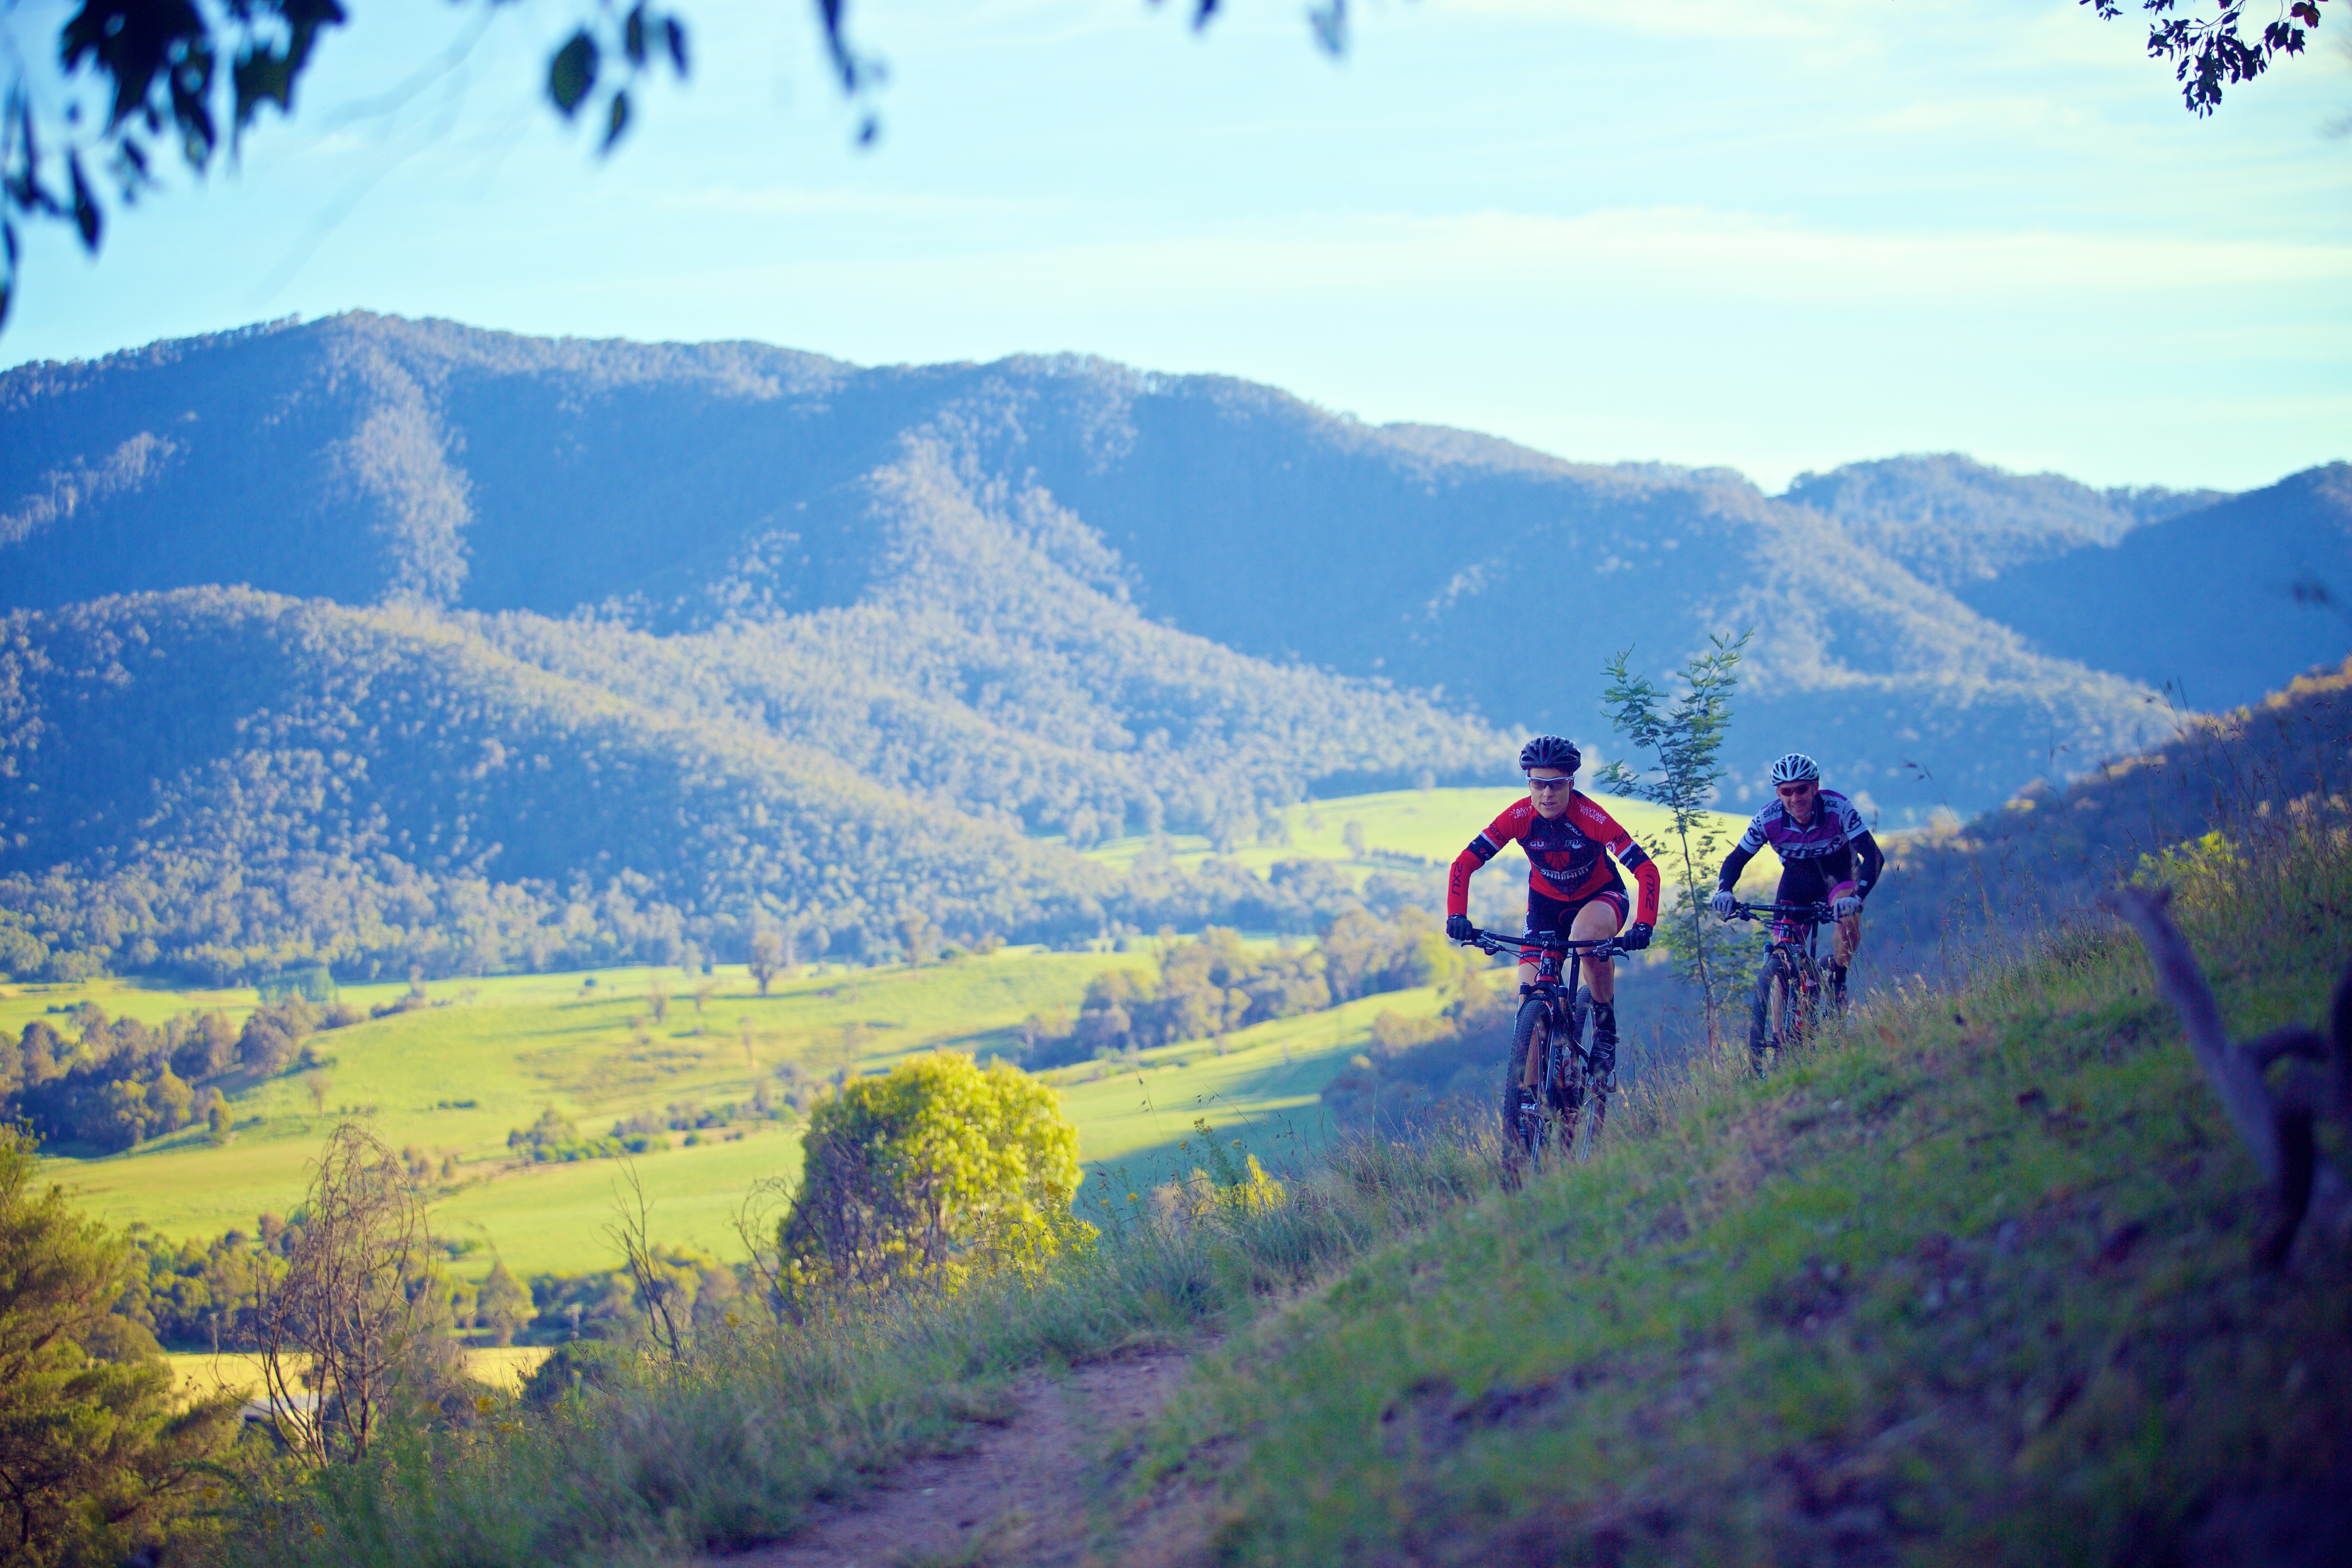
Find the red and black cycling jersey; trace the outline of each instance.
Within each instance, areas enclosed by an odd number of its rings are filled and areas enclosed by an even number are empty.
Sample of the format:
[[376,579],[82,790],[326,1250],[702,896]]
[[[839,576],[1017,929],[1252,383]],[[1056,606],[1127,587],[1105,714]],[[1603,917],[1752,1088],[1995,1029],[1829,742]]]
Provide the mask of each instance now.
[[1621,881],[1608,856],[1613,854],[1634,877],[1640,889],[1634,921],[1654,926],[1659,910],[1661,881],[1657,867],[1602,806],[1580,792],[1572,792],[1568,809],[1556,818],[1543,818],[1529,799],[1516,801],[1455,858],[1449,875],[1447,914],[1467,914],[1470,877],[1507,845],[1517,840],[1530,860],[1530,893],[1562,902],[1580,902]]

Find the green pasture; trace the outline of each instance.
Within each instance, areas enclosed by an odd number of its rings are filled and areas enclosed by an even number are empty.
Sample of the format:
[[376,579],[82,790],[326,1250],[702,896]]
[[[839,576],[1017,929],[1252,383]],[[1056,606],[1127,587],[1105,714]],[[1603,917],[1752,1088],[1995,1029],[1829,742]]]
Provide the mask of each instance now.
[[[104,1160],[54,1159],[50,1169],[103,1218],[177,1237],[209,1237],[299,1203],[318,1142],[341,1116],[362,1114],[394,1148],[415,1151],[433,1164],[435,1234],[468,1250],[454,1267],[477,1277],[499,1255],[518,1272],[601,1270],[617,1259],[607,1234],[623,1166],[611,1160],[521,1165],[509,1155],[506,1136],[551,1107],[593,1135],[629,1115],[690,1102],[742,1104],[787,1065],[806,1079],[883,1068],[912,1053],[941,1047],[983,1054],[1010,1041],[1027,1014],[1076,1008],[1088,978],[1109,966],[1148,967],[1143,953],[1053,953],[1027,947],[924,966],[848,970],[834,964],[775,982],[765,998],[740,966],[703,977],[633,968],[430,984],[428,1006],[311,1037],[324,1066],[228,1090],[236,1131],[225,1147],[193,1128]],[[1248,1141],[1271,1164],[1320,1137],[1317,1094],[1365,1040],[1379,1012],[1430,1013],[1441,998],[1425,988],[1234,1032],[1223,1045],[1197,1040],[1145,1053],[1124,1069],[1093,1062],[1048,1074],[1062,1089],[1089,1168],[1158,1173],[1199,1115]],[[740,1256],[731,1223],[745,1197],[769,1179],[798,1177],[798,1122],[740,1121],[635,1159],[656,1239]],[[84,985],[10,988],[0,1005],[24,1017],[89,998],[110,1011],[159,1019],[200,1005],[240,1014],[256,1005],[252,992],[173,993],[102,981]],[[365,1005],[398,997],[404,985],[344,987],[342,999]],[[655,984],[668,989],[667,1018],[653,1018]],[[452,1178],[437,1174],[445,1156],[457,1161]]]
[[[312,1151],[337,1119],[361,1113],[392,1146],[458,1163],[435,1213],[443,1235],[484,1244],[470,1262],[486,1270],[493,1247],[519,1269],[584,1268],[602,1258],[601,1228],[615,1167],[609,1162],[513,1168],[506,1136],[551,1107],[597,1135],[623,1117],[686,1103],[748,1102],[762,1080],[781,1091],[780,1067],[810,1078],[883,1067],[910,1053],[940,1047],[988,1053],[1031,1012],[1076,1007],[1088,977],[1111,964],[1145,964],[1142,956],[1012,950],[923,966],[848,970],[835,964],[775,982],[764,998],[740,965],[700,977],[639,968],[432,984],[428,1006],[310,1037],[323,1067],[228,1089],[236,1131],[225,1147],[193,1128],[105,1160],[55,1159],[50,1168],[109,1221],[142,1221],[169,1237],[209,1236],[298,1202]],[[667,1238],[716,1246],[726,1235],[718,1192],[739,1193],[760,1176],[797,1168],[796,1140],[776,1123],[740,1122],[691,1149],[673,1131],[673,1148],[637,1162]],[[250,1010],[253,993],[178,994],[100,982],[82,986],[11,987],[0,1005],[28,1017],[89,997],[105,1008],[160,1018],[195,1005]],[[398,997],[404,985],[344,987],[342,999],[366,1006]],[[656,984],[671,992],[665,1019],[654,1017]]]
[[[1280,860],[1303,858],[1332,860],[1359,872],[1442,868],[1507,806],[1526,795],[1524,787],[1494,786],[1387,792],[1297,803],[1285,808],[1281,818],[1289,841],[1239,845],[1226,857],[1263,875]],[[1212,842],[1202,836],[1132,836],[1106,842],[1087,851],[1089,857],[1121,868],[1129,867],[1157,844],[1179,865],[1194,865],[1213,855]],[[1634,837],[1654,846],[1667,835],[1672,818],[1664,809],[1622,797],[1598,795],[1594,797]],[[1745,826],[1745,817],[1712,813],[1725,837],[1719,856]],[[1349,824],[1360,827],[1364,849],[1359,856],[1347,843]],[[1518,862],[1516,847],[1507,857]]]
[[[1077,1007],[1088,979],[1109,966],[1150,967],[1147,955],[1014,948],[921,966],[803,968],[762,995],[741,965],[698,975],[635,967],[432,983],[426,1006],[311,1037],[322,1066],[256,1083],[227,1082],[235,1134],[218,1146],[194,1127],[105,1160],[55,1159],[51,1167],[101,1217],[176,1237],[205,1237],[298,1204],[317,1144],[341,1117],[363,1115],[387,1142],[431,1163],[436,1233],[470,1249],[455,1267],[478,1276],[498,1255],[522,1274],[609,1268],[617,1163],[519,1165],[505,1139],[551,1108],[595,1136],[621,1119],[695,1102],[748,1104],[757,1089],[883,1068],[912,1053],[943,1047],[983,1056],[1010,1045],[1024,1016]],[[1441,999],[1426,990],[1381,996],[1233,1034],[1223,1048],[1198,1040],[1150,1052],[1121,1070],[1093,1063],[1055,1071],[1090,1170],[1164,1180],[1196,1117],[1205,1117],[1278,1166],[1321,1138],[1318,1091],[1365,1041],[1379,1012],[1430,1013]],[[1243,848],[1234,858],[1262,872],[1281,858],[1309,854],[1367,870],[1438,866],[1515,797],[1511,789],[1412,790],[1295,805],[1285,815],[1292,843]],[[636,1159],[656,1238],[739,1255],[731,1224],[744,1197],[768,1180],[798,1175],[797,1121],[740,1121]],[[107,978],[72,985],[0,985],[0,1028],[89,1003],[153,1023],[196,1008],[243,1018],[259,1001],[252,989],[180,991]],[[1636,835],[1662,833],[1664,813],[1613,797],[1605,804]],[[341,999],[365,1008],[397,1001],[405,984],[344,986]],[[1131,861],[1150,842],[1129,838],[1094,851],[1111,862]],[[1176,838],[1177,859],[1205,858],[1206,840]],[[1360,827],[1362,856],[1347,846],[1349,824]]]

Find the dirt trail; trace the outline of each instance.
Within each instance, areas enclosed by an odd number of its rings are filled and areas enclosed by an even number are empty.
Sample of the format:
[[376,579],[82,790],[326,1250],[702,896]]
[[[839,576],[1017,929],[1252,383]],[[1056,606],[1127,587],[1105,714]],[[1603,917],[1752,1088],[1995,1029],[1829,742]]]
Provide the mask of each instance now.
[[710,1568],[887,1568],[930,1563],[1032,1568],[1185,1568],[1204,1560],[1197,1548],[1206,1520],[1206,1500],[1186,1494],[1160,1497],[1139,1508],[1115,1504],[1114,1446],[1154,1415],[1187,1369],[1187,1356],[1161,1351],[1089,1364],[1061,1377],[1033,1375],[1013,1387],[1014,1415],[964,1452],[912,1460],[852,1504],[822,1506],[790,1540],[709,1563]]

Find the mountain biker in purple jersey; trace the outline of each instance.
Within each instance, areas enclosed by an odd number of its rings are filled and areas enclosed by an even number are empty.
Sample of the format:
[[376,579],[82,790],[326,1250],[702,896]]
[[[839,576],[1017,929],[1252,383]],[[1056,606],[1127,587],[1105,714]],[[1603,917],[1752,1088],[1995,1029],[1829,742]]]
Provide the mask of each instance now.
[[1831,982],[1840,987],[1860,939],[1863,900],[1884,869],[1884,855],[1848,796],[1819,787],[1819,764],[1805,753],[1790,752],[1777,760],[1770,773],[1778,798],[1756,815],[1720,869],[1710,906],[1718,918],[1728,918],[1737,902],[1734,890],[1748,862],[1769,843],[1783,862],[1782,875],[1775,897],[1776,902],[1829,904],[1834,916]]

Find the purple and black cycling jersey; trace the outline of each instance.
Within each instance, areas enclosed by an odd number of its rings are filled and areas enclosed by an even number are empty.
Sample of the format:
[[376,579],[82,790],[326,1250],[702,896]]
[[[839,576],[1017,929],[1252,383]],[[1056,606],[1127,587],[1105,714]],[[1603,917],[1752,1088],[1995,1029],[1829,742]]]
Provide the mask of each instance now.
[[1751,858],[1769,843],[1782,861],[1785,901],[1811,901],[1824,896],[1812,889],[1829,889],[1847,880],[1854,881],[1857,894],[1866,894],[1883,868],[1883,854],[1853,803],[1839,791],[1818,789],[1810,822],[1797,823],[1783,802],[1776,798],[1755,816],[1718,873],[1718,889],[1732,890]]

